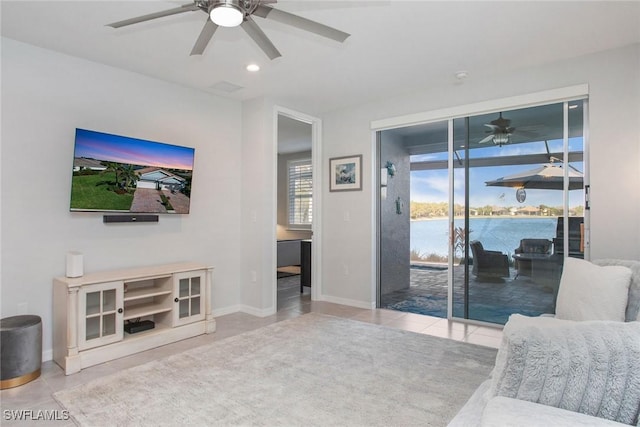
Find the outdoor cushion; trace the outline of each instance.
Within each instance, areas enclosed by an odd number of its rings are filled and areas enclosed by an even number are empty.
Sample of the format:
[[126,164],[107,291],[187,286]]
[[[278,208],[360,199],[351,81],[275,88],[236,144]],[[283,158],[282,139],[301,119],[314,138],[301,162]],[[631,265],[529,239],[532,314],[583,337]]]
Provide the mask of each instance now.
[[521,239],[520,247],[515,250],[516,253],[524,253],[545,254],[549,253],[551,248],[552,242],[546,239]]

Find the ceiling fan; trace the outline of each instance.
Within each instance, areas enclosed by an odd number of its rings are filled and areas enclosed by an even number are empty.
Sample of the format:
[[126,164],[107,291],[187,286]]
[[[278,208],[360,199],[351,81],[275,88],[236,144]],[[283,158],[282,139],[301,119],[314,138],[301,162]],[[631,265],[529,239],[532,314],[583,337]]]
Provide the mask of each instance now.
[[499,118],[492,121],[488,124],[483,125],[491,129],[486,131],[490,134],[478,142],[481,144],[491,141],[496,145],[501,147],[502,145],[510,142],[510,138],[513,133],[516,129],[510,126],[511,120],[503,118],[501,111],[499,114]]
[[269,19],[307,31],[342,43],[351,35],[341,31],[325,25],[266,5],[276,3],[276,0],[194,0],[193,3],[186,4],[179,7],[149,14],[112,23],[107,26],[118,28],[155,19],[187,12],[200,11],[207,13],[207,20],[189,55],[201,55],[210,41],[219,26],[233,27],[240,26],[254,41],[269,58],[273,60],[282,55],[255,22],[253,16]]

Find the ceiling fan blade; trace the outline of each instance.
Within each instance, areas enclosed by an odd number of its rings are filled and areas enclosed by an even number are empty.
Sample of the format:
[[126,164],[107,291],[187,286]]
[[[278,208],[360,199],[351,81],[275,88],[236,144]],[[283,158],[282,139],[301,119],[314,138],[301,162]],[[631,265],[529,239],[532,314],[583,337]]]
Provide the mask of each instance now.
[[199,10],[198,6],[194,3],[189,3],[191,4],[186,4],[177,8],[167,10],[153,13],[112,23],[106,25],[114,28],[118,28],[151,20],[167,16],[169,16],[186,12]]
[[268,6],[260,5],[255,10],[254,15],[267,19],[271,19],[275,21],[302,29],[339,42],[343,42],[351,35],[344,32],[308,19]]
[[255,22],[250,16],[247,16],[241,26],[245,31],[263,51],[271,60],[281,56],[281,54]]
[[190,54],[191,56],[196,55],[202,55],[202,54],[216,31],[219,27],[208,18]]
[[480,144],[482,144],[488,142],[492,140],[494,136],[493,134],[487,136],[478,142]]

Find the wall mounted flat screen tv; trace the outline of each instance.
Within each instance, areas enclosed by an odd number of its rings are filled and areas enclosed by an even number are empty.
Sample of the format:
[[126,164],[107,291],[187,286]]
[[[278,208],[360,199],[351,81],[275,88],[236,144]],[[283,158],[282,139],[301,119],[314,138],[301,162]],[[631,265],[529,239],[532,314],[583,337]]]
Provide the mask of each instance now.
[[115,135],[82,129],[76,129],[70,207],[70,211],[85,211],[168,214],[189,214],[195,149],[191,148]]

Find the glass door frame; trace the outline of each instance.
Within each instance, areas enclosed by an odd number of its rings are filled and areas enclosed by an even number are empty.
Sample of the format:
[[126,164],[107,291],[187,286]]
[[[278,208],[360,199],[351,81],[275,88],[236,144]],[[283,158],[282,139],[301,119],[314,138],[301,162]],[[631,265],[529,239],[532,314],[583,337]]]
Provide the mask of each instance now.
[[[469,157],[468,153],[469,141],[469,117],[473,116],[499,112],[499,110],[478,112],[461,117],[452,117],[448,119],[448,166],[449,188],[449,243],[448,284],[447,319],[476,324],[484,325],[489,323],[469,318],[469,265],[468,258],[470,237],[469,232],[465,233],[464,252],[464,309],[465,317],[456,317],[453,312],[454,300],[454,282],[453,255],[455,250],[454,245],[454,222],[455,218],[454,205],[454,190],[455,186],[454,165],[455,146],[454,141],[454,120],[459,119],[465,120],[465,154],[464,158],[465,180],[465,195],[464,212],[465,230],[469,230]],[[509,110],[562,103],[563,125],[562,139],[564,164],[569,165],[569,116],[570,102],[579,101],[583,102],[583,127],[582,132],[584,156],[583,160],[584,170],[583,174],[584,186],[583,190],[584,200],[584,259],[590,259],[590,225],[589,174],[588,170],[589,160],[588,116],[589,106],[588,95],[561,100],[555,100],[544,103],[514,107],[506,107],[500,111],[508,112]],[[564,177],[562,194],[563,218],[563,236],[564,258],[569,257],[569,171],[570,167],[563,167]]]
[[[453,124],[454,119],[478,115],[563,102],[564,103],[563,138],[564,155],[568,163],[568,102],[579,100],[584,101],[584,122],[583,126],[584,152],[584,182],[585,200],[584,223],[584,258],[590,259],[589,183],[588,99],[589,95],[589,84],[571,86],[471,104],[372,121],[370,127],[373,134],[372,142],[376,171],[381,162],[379,147],[381,131],[419,124],[448,121],[448,145],[449,193],[451,201],[454,192],[453,171],[453,149],[454,145]],[[375,221],[373,228],[376,243],[373,256],[376,263],[376,287],[375,300],[376,306],[380,308],[380,244],[381,240],[380,219],[380,174],[375,172],[373,185]],[[462,321],[467,323],[486,324],[475,320],[453,317],[453,258],[454,252],[453,233],[454,205],[449,202],[449,224],[450,230],[449,246],[447,318]],[[565,170],[565,187],[563,194],[564,216],[568,216],[568,171]],[[568,248],[568,221],[564,221],[564,245]],[[465,280],[468,280],[468,263],[465,263]],[[465,253],[469,253],[468,235],[465,244]],[[567,250],[564,257],[568,256]]]

